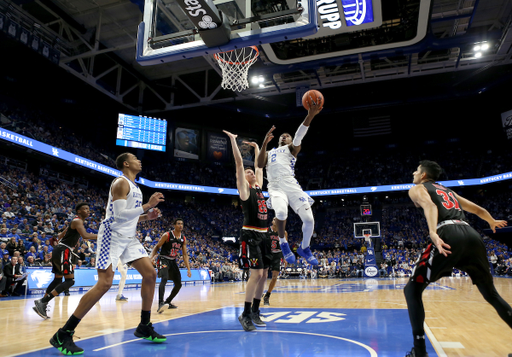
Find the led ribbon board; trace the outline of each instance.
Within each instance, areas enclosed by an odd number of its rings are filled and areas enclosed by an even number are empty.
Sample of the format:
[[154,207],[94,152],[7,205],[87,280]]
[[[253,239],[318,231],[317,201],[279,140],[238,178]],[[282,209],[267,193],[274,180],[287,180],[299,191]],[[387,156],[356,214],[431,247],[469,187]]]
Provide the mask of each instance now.
[[[49,145],[13,132],[0,128],[0,139],[38,152],[43,153],[86,168],[115,177],[122,175],[122,172],[118,170]],[[306,191],[310,196],[329,196],[383,192],[406,191],[415,185],[411,184],[401,184],[346,188],[326,189],[322,190]],[[212,193],[230,195],[238,195],[238,189],[193,185],[178,183],[156,182],[140,177],[136,182],[140,184],[152,188],[193,192]],[[443,181],[438,182],[446,187],[477,186],[512,179],[512,171],[483,178]],[[263,192],[264,196],[268,198],[268,192]]]

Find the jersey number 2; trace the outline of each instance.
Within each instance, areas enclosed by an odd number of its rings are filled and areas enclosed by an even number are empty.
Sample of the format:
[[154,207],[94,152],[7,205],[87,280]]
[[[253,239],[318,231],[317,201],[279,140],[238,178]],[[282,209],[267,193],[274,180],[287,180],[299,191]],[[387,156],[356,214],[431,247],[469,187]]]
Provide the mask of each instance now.
[[438,189],[436,192],[439,195],[443,197],[444,202],[442,203],[445,208],[449,210],[450,209],[455,209],[460,211],[461,210],[458,202],[453,193],[454,192],[445,193],[447,192]]

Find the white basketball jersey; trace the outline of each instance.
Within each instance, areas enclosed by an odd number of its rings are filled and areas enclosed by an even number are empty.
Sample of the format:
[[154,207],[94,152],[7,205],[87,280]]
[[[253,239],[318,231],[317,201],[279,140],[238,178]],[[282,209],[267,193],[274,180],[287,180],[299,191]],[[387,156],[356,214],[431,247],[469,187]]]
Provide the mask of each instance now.
[[[124,237],[136,237],[136,229],[139,217],[137,217],[129,221],[121,223],[117,222],[113,219],[113,198],[111,190],[112,188],[112,184],[109,191],[109,195],[105,219],[105,221],[111,220],[112,222],[110,225],[111,230]],[[115,180],[124,179],[128,182],[130,186],[130,190],[126,197],[127,204],[125,209],[134,209],[142,206],[142,201],[143,197],[140,188],[136,185],[133,182],[123,175]]]
[[267,172],[267,178],[269,182],[278,180],[283,177],[294,177],[294,169],[296,161],[296,158],[292,155],[288,146],[281,146],[283,147],[274,148],[267,152],[267,164],[266,168]]

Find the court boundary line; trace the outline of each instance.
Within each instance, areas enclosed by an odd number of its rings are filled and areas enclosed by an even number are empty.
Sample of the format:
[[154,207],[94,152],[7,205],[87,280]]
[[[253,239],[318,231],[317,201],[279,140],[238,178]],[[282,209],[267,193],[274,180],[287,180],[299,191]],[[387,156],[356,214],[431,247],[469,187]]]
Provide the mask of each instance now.
[[[302,334],[314,336],[324,337],[336,339],[356,344],[364,348],[369,352],[371,357],[378,357],[377,352],[372,348],[358,341],[348,339],[343,337],[321,334],[306,332],[294,331],[272,330],[260,330],[256,332],[265,333],[281,333]],[[241,329],[239,330],[220,330],[200,331],[196,331],[177,333],[163,335],[166,336],[177,336],[190,334],[207,333],[223,333],[228,332],[247,333]],[[134,340],[125,341],[121,342],[108,346],[93,350],[93,352],[98,352],[110,348],[140,340],[141,339],[132,339]]]
[[425,321],[424,324],[425,331],[433,346],[437,353],[438,357],[447,357],[447,355],[439,342],[434,335],[429,327]]

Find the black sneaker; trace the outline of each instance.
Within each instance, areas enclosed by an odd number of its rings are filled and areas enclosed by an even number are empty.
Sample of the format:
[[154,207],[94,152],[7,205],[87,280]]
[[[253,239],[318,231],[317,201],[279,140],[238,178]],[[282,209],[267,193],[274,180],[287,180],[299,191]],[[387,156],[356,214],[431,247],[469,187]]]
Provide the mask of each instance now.
[[74,331],[64,331],[63,329],[59,329],[53,336],[50,340],[50,344],[56,348],[65,355],[80,355],[84,353],[83,349],[75,345],[73,338]]
[[44,319],[49,319],[49,317],[47,315],[48,303],[43,303],[40,299],[38,300],[34,300],[35,307],[34,305],[33,309],[38,315]]
[[263,298],[264,304],[264,306],[268,306],[270,305],[269,300],[269,296],[265,295]]
[[252,331],[256,330],[256,328],[253,323],[250,316],[245,316],[242,314],[241,314],[238,319],[242,326],[245,331]]
[[414,347],[413,347],[411,351],[407,353],[405,357],[429,357],[428,353],[425,351],[426,352],[422,352],[418,349]]
[[266,326],[265,322],[262,321],[260,316],[260,312],[259,310],[255,312],[251,312],[251,319],[254,325],[258,327],[266,327]]
[[163,313],[164,310],[167,309],[169,304],[165,303],[161,302],[163,303],[159,303],[159,306],[157,311],[159,314]]
[[134,333],[135,336],[141,338],[154,342],[159,343],[165,342],[166,341],[166,337],[155,332],[151,322],[147,325],[143,325],[141,322]]
[[171,303],[169,303],[169,305],[168,309],[174,309],[179,308],[177,306]]

